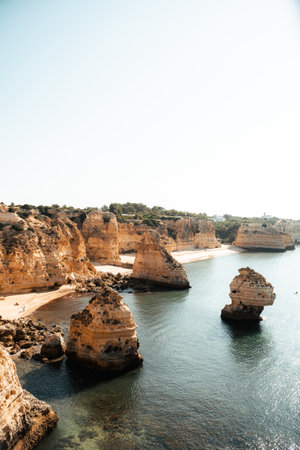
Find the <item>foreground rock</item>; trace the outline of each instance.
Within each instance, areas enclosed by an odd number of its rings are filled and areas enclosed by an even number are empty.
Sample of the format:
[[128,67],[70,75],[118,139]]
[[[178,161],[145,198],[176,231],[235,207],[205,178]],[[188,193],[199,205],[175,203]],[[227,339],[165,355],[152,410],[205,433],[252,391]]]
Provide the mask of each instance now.
[[23,358],[28,359],[34,358],[43,362],[47,362],[48,358],[44,355],[38,356],[41,345],[44,344],[45,340],[58,333],[61,336],[63,332],[62,328],[56,325],[49,326],[47,327],[40,322],[34,322],[30,319],[28,320],[24,319],[14,320],[2,319],[0,316],[0,342],[6,349],[10,355],[15,355],[17,354]]
[[254,223],[245,223],[240,226],[238,230],[236,238],[233,244],[239,247],[244,248],[249,250],[274,251],[280,251],[291,250],[295,248],[294,243],[294,239],[288,234],[277,230],[274,226],[270,225]]
[[66,353],[69,359],[89,368],[108,373],[120,373],[129,370],[138,366],[142,363],[142,358],[138,350],[139,345],[136,333],[136,326],[131,313],[127,305],[123,303],[121,295],[112,289],[105,287],[92,298],[86,308],[79,313],[73,314],[71,318],[69,334]]
[[264,306],[273,304],[276,296],[273,287],[262,275],[247,267],[239,269],[240,274],[234,278],[230,285],[230,293],[229,295],[232,301],[231,305],[227,305],[222,309],[221,316],[223,318],[233,320],[261,320],[260,315],[264,308]]
[[145,232],[139,247],[133,267],[132,280],[142,280],[155,286],[157,286],[174,289],[186,289],[190,287],[189,281],[183,266],[175,260],[165,248],[161,242],[158,233],[154,231]]
[[38,400],[28,392],[22,389],[17,374],[15,365],[4,348],[0,344],[0,449],[29,450],[35,448],[40,441],[51,431],[54,429],[58,421],[58,416],[46,403]]

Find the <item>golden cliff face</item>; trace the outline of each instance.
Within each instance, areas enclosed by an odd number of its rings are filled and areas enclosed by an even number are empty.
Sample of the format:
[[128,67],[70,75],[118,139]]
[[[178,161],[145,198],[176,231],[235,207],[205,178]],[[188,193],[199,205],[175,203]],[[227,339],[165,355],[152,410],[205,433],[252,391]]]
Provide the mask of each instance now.
[[154,231],[149,231],[144,233],[143,238],[139,246],[133,267],[132,278],[148,281],[156,285],[176,289],[185,289],[190,287],[189,281],[182,265],[175,260],[161,243],[159,234]]
[[17,374],[15,365],[12,360],[0,344],[0,449],[5,448],[19,450],[25,449],[29,450],[35,447],[45,435],[49,433],[57,424],[58,418],[55,412],[45,403],[37,399],[21,387]]
[[235,320],[260,320],[260,315],[265,306],[273,304],[276,296],[272,285],[264,279],[266,278],[248,267],[239,269],[239,275],[234,278],[230,285],[230,291],[229,295],[232,301],[231,305],[225,305],[222,311],[221,315],[223,318],[227,318]]
[[75,224],[64,216],[51,218],[44,216],[38,218],[30,215],[25,219],[20,220],[17,224],[2,223],[0,234],[0,292],[7,294],[28,292],[34,289],[45,289],[64,284],[71,275],[76,278],[87,277],[95,273],[95,269],[86,257],[84,241]]
[[277,230],[285,233],[290,235],[297,243],[300,243],[300,220],[280,220],[274,225]]
[[111,288],[105,287],[92,298],[86,308],[79,313],[73,314],[71,318],[69,334],[66,353],[69,359],[89,368],[112,373],[122,372],[138,366],[142,363],[142,359],[138,349],[139,345],[136,333],[137,326],[127,305],[123,303],[121,295]]
[[285,233],[278,231],[274,226],[262,224],[252,223],[247,224],[243,224],[239,227],[236,238],[233,244],[239,247],[251,250],[262,250],[279,251],[283,251],[294,248],[294,241],[291,236]]
[[152,230],[156,231],[160,235],[161,241],[168,251],[177,251],[190,250],[198,248],[215,248],[220,247],[220,243],[216,239],[213,223],[207,220],[188,218],[184,218],[176,220],[167,219],[161,220],[159,225],[154,228],[141,223],[118,223],[119,253],[132,252],[136,252],[145,232]]
[[93,211],[87,215],[81,227],[81,231],[85,241],[87,254],[90,259],[95,261],[104,262],[109,264],[119,262],[120,260],[118,249],[118,225],[116,217],[114,214],[107,212]]

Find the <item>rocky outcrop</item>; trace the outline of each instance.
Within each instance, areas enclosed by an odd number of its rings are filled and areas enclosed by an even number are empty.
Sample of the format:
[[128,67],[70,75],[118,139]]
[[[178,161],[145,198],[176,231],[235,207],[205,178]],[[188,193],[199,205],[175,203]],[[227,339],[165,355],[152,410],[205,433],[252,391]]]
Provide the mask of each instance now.
[[143,223],[136,222],[118,223],[118,230],[119,253],[136,252],[145,232],[152,230],[156,231],[160,235],[161,241],[168,251],[177,251],[190,250],[200,248],[215,248],[220,247],[220,243],[216,239],[213,223],[207,220],[192,218],[177,218],[175,219],[167,219],[159,220],[156,227],[147,225]]
[[58,415],[44,402],[40,401],[22,388],[18,378],[15,365],[7,353],[0,345],[0,449],[29,450],[35,448],[42,438],[55,428],[58,421]]
[[116,217],[114,214],[108,212],[92,211],[85,217],[80,228],[85,241],[87,254],[90,259],[95,261],[104,262],[108,264],[113,264],[119,262],[120,260],[118,248],[118,225]]
[[44,343],[41,348],[41,356],[46,358],[50,360],[54,360],[63,357],[66,347],[64,339],[61,334],[56,333],[58,334],[52,334],[48,336],[46,338]]
[[270,225],[254,223],[245,223],[240,226],[238,230],[236,238],[233,244],[239,247],[244,248],[249,250],[253,250],[260,251],[258,250],[269,251],[283,251],[287,250],[294,249],[294,241],[289,234],[278,231],[274,226]]
[[177,289],[185,289],[190,287],[189,281],[183,266],[175,260],[161,243],[159,234],[154,231],[147,231],[144,235],[139,247],[133,267],[132,278],[150,282],[155,286]]
[[266,305],[273,305],[276,296],[273,287],[262,275],[247,267],[239,269],[240,274],[234,278],[230,285],[230,297],[232,302],[231,305],[225,305],[221,313],[222,318],[234,320],[261,320],[260,315]]
[[285,233],[290,235],[295,241],[296,243],[300,243],[300,220],[280,220],[274,225],[277,230]]
[[139,345],[136,333],[137,326],[127,305],[123,303],[121,295],[112,289],[105,287],[96,294],[90,301],[86,308],[82,311],[72,315],[71,320],[66,352],[68,359],[79,364],[101,372],[116,373],[120,373],[129,370],[138,366],[142,363],[142,358],[138,350]]
[[89,277],[96,272],[86,256],[85,243],[76,225],[64,215],[57,215],[51,218],[46,216],[33,215],[29,214],[23,219],[19,218],[18,222],[0,222],[0,293],[10,294],[28,292],[34,289],[47,289],[64,284],[71,278]]

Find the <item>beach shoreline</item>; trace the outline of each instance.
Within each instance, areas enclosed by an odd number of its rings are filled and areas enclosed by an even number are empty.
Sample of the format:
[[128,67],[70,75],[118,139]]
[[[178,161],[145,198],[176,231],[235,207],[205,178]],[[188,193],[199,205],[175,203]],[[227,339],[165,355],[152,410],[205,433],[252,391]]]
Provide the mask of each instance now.
[[60,298],[75,292],[75,286],[69,285],[62,285],[59,289],[43,292],[33,292],[29,293],[4,296],[5,300],[0,300],[0,315],[3,319],[7,319],[11,320],[23,318],[29,315],[36,310],[42,306],[52,301]]
[[[62,285],[59,289],[43,292],[33,292],[29,293],[4,296],[5,300],[0,300],[0,316],[5,319],[11,319],[9,320],[24,318],[42,306],[50,302],[75,292],[75,286],[71,285]],[[173,252],[171,254],[179,263],[186,264],[211,258],[229,255],[243,252],[243,249],[230,245],[222,245],[222,247],[210,249],[198,249],[185,251]],[[117,266],[109,265],[93,264],[97,272],[127,275],[131,275],[133,269]],[[134,264],[135,254],[128,255],[120,255],[122,263],[127,264]]]

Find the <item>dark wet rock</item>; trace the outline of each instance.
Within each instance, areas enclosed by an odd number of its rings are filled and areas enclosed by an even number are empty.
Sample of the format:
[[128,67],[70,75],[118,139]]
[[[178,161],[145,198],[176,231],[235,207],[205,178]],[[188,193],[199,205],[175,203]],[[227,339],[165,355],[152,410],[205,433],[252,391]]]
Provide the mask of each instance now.
[[59,358],[64,355],[66,347],[65,342],[61,334],[52,334],[54,335],[49,335],[46,339],[41,349],[41,355],[51,360]]

